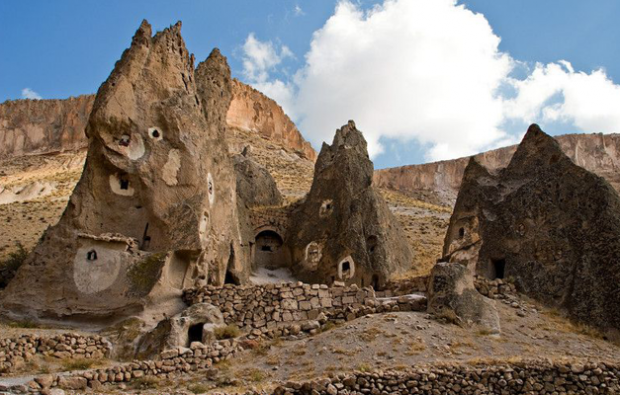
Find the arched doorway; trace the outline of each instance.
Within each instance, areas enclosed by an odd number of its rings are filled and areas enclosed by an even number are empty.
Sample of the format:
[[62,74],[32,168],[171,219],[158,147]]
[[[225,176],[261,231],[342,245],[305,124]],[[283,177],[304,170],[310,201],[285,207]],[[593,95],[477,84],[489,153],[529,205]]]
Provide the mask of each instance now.
[[287,259],[288,257],[283,246],[284,243],[282,238],[276,231],[269,229],[260,232],[255,236],[254,251],[254,267],[263,267],[271,269],[287,266],[288,262]]

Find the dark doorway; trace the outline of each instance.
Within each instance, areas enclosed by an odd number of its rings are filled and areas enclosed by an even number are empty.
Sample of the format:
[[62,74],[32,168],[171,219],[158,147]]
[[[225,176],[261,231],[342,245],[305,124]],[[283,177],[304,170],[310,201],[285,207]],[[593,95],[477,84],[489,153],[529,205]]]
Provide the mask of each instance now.
[[283,239],[277,232],[270,230],[264,230],[256,235],[255,242],[254,267],[265,267],[270,269],[285,266],[286,262],[286,255],[284,254],[282,249],[283,245]]
[[97,254],[97,252],[93,249],[87,252],[87,260],[90,261],[94,261],[98,259]]
[[202,342],[203,328],[204,323],[201,323],[190,326],[188,330],[188,342],[187,346],[189,347],[190,346],[192,342]]
[[240,283],[239,278],[235,275],[233,274],[232,269],[234,268],[235,264],[235,257],[234,248],[232,244],[230,246],[230,253],[228,261],[226,274],[225,277],[225,284],[229,284],[240,285]]
[[379,290],[379,278],[376,274],[372,276],[372,286],[375,291]]
[[493,270],[493,274],[495,274],[491,277],[494,279],[503,279],[505,275],[505,268],[506,264],[505,259],[493,259],[492,262]]

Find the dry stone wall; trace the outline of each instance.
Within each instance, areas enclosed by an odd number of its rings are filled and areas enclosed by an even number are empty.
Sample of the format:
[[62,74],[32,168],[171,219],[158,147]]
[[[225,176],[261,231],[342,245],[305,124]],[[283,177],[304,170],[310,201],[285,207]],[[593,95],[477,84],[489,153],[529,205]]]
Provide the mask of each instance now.
[[233,324],[244,330],[249,332],[249,338],[262,336],[294,334],[319,328],[321,324],[328,321],[337,322],[349,321],[368,314],[392,311],[422,311],[426,309],[426,297],[415,295],[403,296],[396,298],[377,298],[372,288],[359,289],[356,285],[331,287],[317,284],[283,284],[240,286],[226,285],[222,288],[210,286],[186,291],[184,295],[185,302],[189,304],[200,303],[210,303],[221,309],[226,324]]
[[497,394],[507,395],[514,394],[617,394],[620,390],[620,365],[595,362],[555,363],[540,360],[508,364],[499,363],[478,367],[457,365],[436,367],[415,367],[405,371],[358,372],[351,374],[340,374],[333,378],[320,379],[302,383],[289,382],[270,393],[276,395],[337,395],[370,394],[374,395],[385,394],[460,394],[464,395]]
[[157,360],[136,360],[128,363],[100,369],[93,369],[73,374],[51,374],[39,376],[25,385],[20,385],[6,388],[0,385],[0,391],[10,391],[10,393],[40,393],[44,390],[58,387],[69,390],[83,390],[89,387],[96,391],[105,383],[122,383],[148,376],[172,377],[178,374],[210,368],[213,364],[232,357],[243,349],[237,339],[228,339],[219,341],[206,345],[196,342],[192,344],[191,348],[181,348],[162,352]]
[[34,335],[23,335],[18,338],[14,338],[0,339],[0,374],[10,372],[31,359],[37,354],[63,359],[79,358],[92,359],[98,359],[108,356],[111,348],[110,343],[102,337],[97,335],[87,336],[71,333],[50,337],[42,337]]

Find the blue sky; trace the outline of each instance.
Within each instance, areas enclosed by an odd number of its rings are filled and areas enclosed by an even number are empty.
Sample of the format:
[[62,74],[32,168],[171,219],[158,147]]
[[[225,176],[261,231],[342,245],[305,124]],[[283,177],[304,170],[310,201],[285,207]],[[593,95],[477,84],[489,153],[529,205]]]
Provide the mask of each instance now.
[[[0,101],[21,98],[27,87],[43,98],[61,98],[95,92],[111,71],[142,19],[147,19],[157,31],[182,19],[184,37],[189,50],[201,61],[216,45],[228,57],[234,76],[265,91],[283,105],[315,147],[332,136],[335,129],[352,117],[365,133],[377,168],[455,157],[516,142],[529,122],[538,122],[552,134],[567,132],[620,132],[620,86],[620,51],[616,50],[620,37],[620,2],[616,0],[577,1],[573,0],[465,0],[455,5],[446,0],[357,1],[338,6],[336,1],[311,0],[307,1],[53,1],[0,1]],[[441,65],[435,74],[433,65]]]

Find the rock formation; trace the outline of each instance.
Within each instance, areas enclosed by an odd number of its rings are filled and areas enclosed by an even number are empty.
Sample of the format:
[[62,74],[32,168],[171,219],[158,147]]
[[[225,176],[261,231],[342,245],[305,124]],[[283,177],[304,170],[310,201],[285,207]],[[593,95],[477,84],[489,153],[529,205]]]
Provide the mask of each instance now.
[[163,320],[151,331],[141,338],[138,344],[137,349],[136,357],[142,359],[149,359],[153,358],[163,351],[170,350],[177,350],[181,347],[189,348],[192,342],[199,342],[205,344],[211,344],[216,340],[215,333],[216,328],[225,326],[223,317],[221,311],[216,307],[207,303],[198,303],[191,306],[173,317]]
[[[413,165],[377,170],[374,175],[374,184],[378,187],[392,189],[414,198],[435,204],[453,207],[459,190],[465,168],[469,162],[470,157],[417,165]],[[569,134],[555,137],[563,152],[576,164],[606,179],[616,190],[620,192],[620,134]],[[498,169],[507,166],[518,146],[514,145],[482,153],[475,156],[479,163],[490,169]]]
[[[36,154],[42,154],[85,149],[88,145],[88,140],[84,132],[96,95],[83,95],[78,97],[61,100],[24,100],[6,101],[0,105],[0,159]],[[301,156],[313,161],[316,159],[316,152],[304,138],[294,124],[277,103],[251,87],[233,79],[231,104],[226,114],[226,122],[232,128],[229,133],[234,133],[234,128],[255,132],[272,141],[280,144],[288,150],[296,152]]]
[[428,311],[438,317],[460,325],[467,325],[476,324],[484,327],[487,332],[498,333],[500,329],[500,322],[498,313],[494,305],[494,301],[484,297],[475,289],[474,282],[473,267],[469,267],[457,262],[440,262],[434,266],[429,279]]
[[233,99],[227,114],[227,122],[230,127],[250,131],[254,131],[274,142],[280,142],[284,146],[294,150],[303,157],[315,161],[316,153],[309,143],[305,140],[295,125],[276,102],[249,86],[233,79]]
[[286,244],[292,253],[293,261],[292,269],[297,278],[307,282],[331,283],[338,281],[379,288],[391,277],[410,268],[413,263],[412,256],[402,230],[383,199],[372,185],[373,164],[368,156],[366,142],[361,132],[357,130],[352,120],[346,125],[337,130],[332,145],[324,144],[316,162],[314,180],[309,194],[293,215],[291,222],[295,227],[290,230]]
[[208,282],[222,284],[227,271],[243,282],[249,275],[247,256],[241,248],[236,211],[234,172],[223,137],[226,132],[225,115],[231,99],[230,72],[225,60],[216,49],[194,72],[194,58],[187,51],[180,33],[180,23],[152,36],[150,26],[145,20],[107,80],[99,89],[87,126],[89,148],[84,172],[59,223],[48,230],[4,293],[0,302],[3,308],[40,317],[119,317],[141,311],[150,302],[159,303],[157,314],[166,313],[167,301],[177,299],[184,287]]
[[443,260],[475,266],[477,274],[492,278],[513,278],[519,290],[549,305],[566,309],[571,317],[617,333],[620,328],[620,268],[617,257],[620,253],[620,197],[606,180],[573,163],[555,140],[541,131],[537,125],[532,125],[506,168],[493,172],[472,158],[466,169],[462,184],[444,244]]
[[238,154],[233,157],[236,176],[236,180],[237,198],[242,201],[249,208],[260,206],[277,206],[283,203],[282,195],[278,189],[274,179],[267,169],[259,165],[245,154]]
[[10,101],[0,104],[0,159],[24,155],[41,154],[55,152],[70,151],[84,148],[88,144],[84,132],[94,100],[94,95],[85,95],[64,100],[24,100]]

